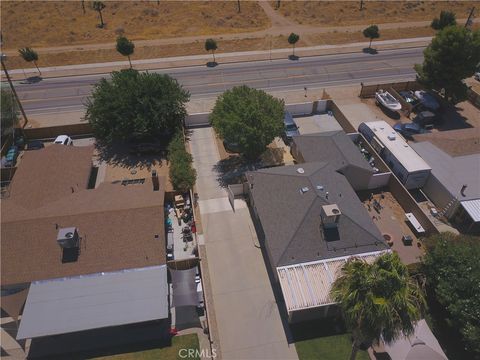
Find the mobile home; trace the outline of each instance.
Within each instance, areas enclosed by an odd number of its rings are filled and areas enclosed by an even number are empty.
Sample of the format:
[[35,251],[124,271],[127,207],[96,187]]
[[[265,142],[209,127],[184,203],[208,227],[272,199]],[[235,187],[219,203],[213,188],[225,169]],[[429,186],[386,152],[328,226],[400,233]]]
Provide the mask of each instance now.
[[362,122],[359,127],[359,132],[361,133],[388,165],[392,171],[404,185],[408,189],[416,189],[424,186],[430,174],[431,170],[429,166],[407,143],[400,135],[396,133],[392,127],[384,121]]

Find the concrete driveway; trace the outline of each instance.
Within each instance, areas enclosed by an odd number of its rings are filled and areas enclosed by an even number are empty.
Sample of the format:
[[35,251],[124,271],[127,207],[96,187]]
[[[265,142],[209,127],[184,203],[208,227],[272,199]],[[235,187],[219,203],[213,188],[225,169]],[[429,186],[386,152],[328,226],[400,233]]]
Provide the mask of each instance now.
[[208,261],[208,270],[222,358],[227,359],[298,359],[294,344],[288,344],[273,292],[260,249],[255,246],[257,239],[247,206],[244,201],[236,201],[236,212],[232,211],[225,191],[219,187],[214,165],[220,160],[212,128],[192,129],[190,145],[198,175],[197,185],[205,245]]

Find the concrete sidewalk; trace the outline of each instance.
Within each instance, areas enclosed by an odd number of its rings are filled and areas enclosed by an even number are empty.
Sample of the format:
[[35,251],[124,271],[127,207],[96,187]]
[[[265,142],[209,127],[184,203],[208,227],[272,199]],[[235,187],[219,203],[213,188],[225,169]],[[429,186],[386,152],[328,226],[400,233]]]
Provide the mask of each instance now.
[[[128,61],[118,61],[116,62],[96,63],[64,66],[44,67],[40,68],[43,78],[56,77],[63,77],[81,75],[99,74],[108,73],[115,70],[125,69],[129,67]],[[198,55],[137,60],[132,60],[133,67],[138,70],[146,70],[163,69],[206,65],[207,62],[211,61],[211,54]],[[280,59],[287,59],[292,52],[291,48],[285,48],[283,49],[278,49],[244,52],[220,53],[216,54],[216,59],[219,64],[255,61],[264,61]],[[295,52],[298,57],[304,57],[359,52],[368,47],[369,42],[360,42],[356,43],[335,45],[326,45],[296,48]],[[431,40],[431,37],[376,41],[373,45],[376,50],[385,50],[401,48],[420,47],[427,46]],[[14,80],[23,80],[26,74],[37,73],[36,68],[20,69],[10,70],[9,73]]]
[[228,359],[298,359],[294,344],[289,345],[260,248],[255,246],[256,234],[246,203],[240,200],[236,204],[236,212],[232,211],[225,190],[219,187],[215,165],[220,159],[215,143],[213,128],[207,127],[192,129],[190,136],[190,143],[195,167],[198,173],[197,188],[205,248],[208,259],[208,273],[210,289],[206,290],[207,295],[211,294],[213,308],[208,310],[210,315],[214,312],[217,327],[211,332],[218,335],[221,358]]

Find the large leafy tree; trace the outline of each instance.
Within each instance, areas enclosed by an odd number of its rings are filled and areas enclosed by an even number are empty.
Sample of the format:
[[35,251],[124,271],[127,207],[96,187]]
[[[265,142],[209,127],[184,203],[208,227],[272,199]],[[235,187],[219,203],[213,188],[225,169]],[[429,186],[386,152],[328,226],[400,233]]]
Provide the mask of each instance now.
[[108,143],[117,140],[139,139],[146,138],[171,136],[182,127],[182,123],[186,114],[185,104],[189,99],[189,93],[181,87],[176,80],[168,76],[154,73],[141,73],[132,69],[112,73],[110,79],[103,78],[95,85],[91,96],[86,101],[86,117],[98,138]]
[[446,311],[447,317],[444,322],[454,331],[460,333],[467,351],[471,355],[471,359],[480,359],[480,238],[466,235],[455,235],[451,233],[442,233],[431,237],[428,241],[431,244],[424,259],[424,270],[426,277],[428,289],[432,291],[435,299]]
[[376,39],[380,37],[379,29],[377,25],[371,25],[363,30],[363,36],[370,39],[369,48],[371,48],[371,46],[373,39]]
[[24,47],[26,48],[19,49],[19,53],[22,58],[27,62],[33,62],[39,73],[41,76],[41,72],[37,64],[38,58],[38,54],[36,51],[29,47]]
[[132,68],[132,65],[130,57],[134,52],[134,47],[135,49],[134,43],[123,36],[121,36],[117,38],[116,46],[116,50],[122,55],[128,57],[129,65],[130,63],[130,68]]
[[455,103],[465,100],[467,95],[467,87],[462,80],[473,75],[480,60],[480,30],[472,31],[462,27],[454,26],[449,26],[438,32],[430,44],[424,51],[424,61],[422,65],[417,64],[415,67],[418,81],[427,87],[442,93],[447,101]]
[[238,148],[243,155],[249,159],[253,160],[257,158],[266,150],[267,145],[271,143],[275,137],[280,136],[283,130],[284,102],[272,96],[261,90],[251,88],[244,86],[235,87],[223,93],[217,100],[214,108],[210,116],[212,124],[217,133],[227,142],[238,144]]
[[442,10],[439,17],[438,18],[434,18],[431,24],[431,27],[436,30],[441,30],[446,27],[448,26],[452,26],[457,24],[455,14],[452,12],[448,11],[444,11]]
[[3,89],[1,91],[1,107],[0,105],[1,113],[1,138],[12,133],[13,129],[18,123],[19,118],[18,107],[15,99],[11,91]]
[[407,268],[400,260],[396,253],[387,253],[380,256],[371,264],[357,258],[351,258],[343,267],[340,275],[334,283],[331,292],[332,299],[339,304],[344,316],[347,325],[352,332],[353,339],[351,359],[355,359],[361,344],[379,343],[381,337],[387,344],[402,336],[407,336],[413,333],[415,324],[420,318],[425,303],[423,294],[418,284],[409,274]]

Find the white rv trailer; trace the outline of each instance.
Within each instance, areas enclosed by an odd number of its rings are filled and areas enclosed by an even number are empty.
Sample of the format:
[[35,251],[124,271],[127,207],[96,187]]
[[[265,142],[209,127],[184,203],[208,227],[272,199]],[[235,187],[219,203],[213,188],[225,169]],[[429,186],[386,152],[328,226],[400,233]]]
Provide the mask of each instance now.
[[370,142],[372,146],[388,165],[393,173],[397,176],[407,189],[415,189],[424,186],[430,174],[431,170],[430,166],[425,162],[389,124],[384,121],[362,122],[357,130]]

